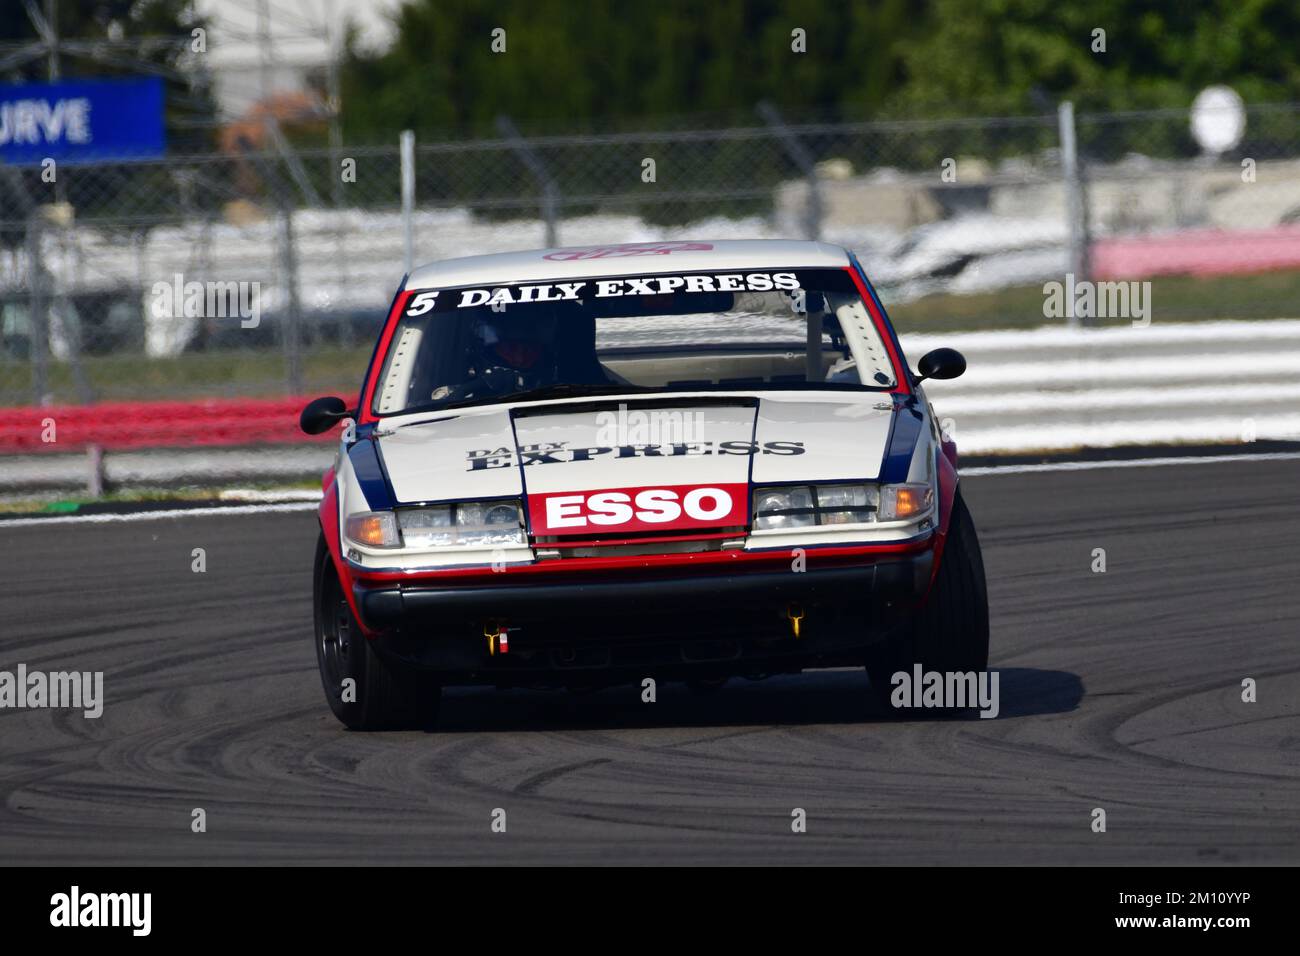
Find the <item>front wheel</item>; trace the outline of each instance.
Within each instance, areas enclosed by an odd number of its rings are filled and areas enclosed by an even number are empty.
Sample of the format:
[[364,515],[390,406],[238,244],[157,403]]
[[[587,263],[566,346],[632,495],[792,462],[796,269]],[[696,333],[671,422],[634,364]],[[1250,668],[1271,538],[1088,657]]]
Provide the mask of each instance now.
[[371,730],[432,727],[437,718],[442,690],[431,677],[382,659],[361,631],[343,592],[332,560],[322,536],[318,544],[315,566],[315,642],[319,669],[326,698],[334,715],[351,730]]
[[[867,668],[873,691],[882,706],[893,709],[893,675],[901,671],[911,675],[919,663],[922,673],[978,673],[987,669],[989,646],[989,618],[984,567],[974,524],[958,490],[939,567],[928,598],[900,639],[895,640]],[[960,708],[938,708],[939,712],[956,713]]]

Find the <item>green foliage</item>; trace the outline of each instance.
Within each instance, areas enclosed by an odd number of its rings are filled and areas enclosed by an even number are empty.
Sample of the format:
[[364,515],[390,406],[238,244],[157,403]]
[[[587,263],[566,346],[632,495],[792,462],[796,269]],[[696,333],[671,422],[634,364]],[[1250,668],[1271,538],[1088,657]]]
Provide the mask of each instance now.
[[[895,84],[902,63],[892,41],[919,34],[922,26],[907,0],[885,0],[871,5],[798,2],[794,0],[666,0],[652,4],[562,0],[411,0],[395,13],[396,42],[380,56],[350,51],[343,74],[344,121],[348,139],[388,139],[394,129],[409,128],[426,133],[493,135],[495,117],[507,113],[524,129],[563,123],[567,128],[631,129],[648,116],[707,113],[753,124],[753,104],[767,98],[783,108],[805,110],[832,107],[845,116],[861,118],[877,107]],[[805,30],[807,53],[792,53],[792,30]],[[505,29],[506,52],[492,51],[493,30]]]
[[[396,42],[380,55],[349,52],[343,76],[345,124],[349,139],[388,140],[396,128],[451,135],[494,135],[493,118],[507,113],[522,127],[629,129],[662,116],[693,114],[753,123],[753,104],[765,98],[793,114],[844,118],[1044,114],[1063,98],[1073,98],[1081,111],[1185,106],[1202,86],[1227,82],[1251,102],[1300,99],[1300,5],[1293,0],[1093,0],[1083,5],[1044,0],[881,0],[872,4],[785,0],[663,0],[654,4],[563,0],[408,0],[395,14]],[[807,53],[791,52],[791,30],[806,30]],[[492,30],[506,30],[506,53],[492,53]],[[1093,50],[1096,29],[1105,30],[1105,52]]]
[[[927,19],[931,27],[920,37],[902,41],[906,78],[889,104],[889,111],[898,115],[1006,114],[1040,110],[1062,99],[1073,99],[1080,110],[1113,110],[1186,107],[1199,89],[1220,82],[1234,87],[1249,103],[1300,99],[1300,56],[1295,39],[1300,33],[1300,5],[1290,0],[1091,0],[1086,4],[1059,3],[1054,0],[931,0]],[[1104,30],[1104,52],[1094,49],[1094,30]]]

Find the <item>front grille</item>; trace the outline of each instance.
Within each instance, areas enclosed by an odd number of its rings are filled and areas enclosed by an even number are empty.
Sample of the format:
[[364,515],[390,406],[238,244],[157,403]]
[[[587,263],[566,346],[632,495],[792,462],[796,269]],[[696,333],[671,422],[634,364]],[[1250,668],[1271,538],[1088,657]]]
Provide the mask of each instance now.
[[565,537],[557,536],[537,536],[533,543],[539,560],[558,560],[556,559],[700,553],[722,550],[729,541],[743,540],[744,528],[737,527],[716,529],[703,533],[698,530],[632,533],[618,532]]

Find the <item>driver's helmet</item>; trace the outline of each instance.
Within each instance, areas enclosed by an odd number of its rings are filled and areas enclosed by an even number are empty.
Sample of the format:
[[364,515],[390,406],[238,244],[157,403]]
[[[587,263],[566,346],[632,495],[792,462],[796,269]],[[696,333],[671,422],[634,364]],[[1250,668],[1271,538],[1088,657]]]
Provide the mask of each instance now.
[[532,309],[512,315],[506,312],[491,314],[479,319],[475,327],[475,333],[488,355],[507,367],[520,370],[531,370],[553,350],[556,330],[556,317]]

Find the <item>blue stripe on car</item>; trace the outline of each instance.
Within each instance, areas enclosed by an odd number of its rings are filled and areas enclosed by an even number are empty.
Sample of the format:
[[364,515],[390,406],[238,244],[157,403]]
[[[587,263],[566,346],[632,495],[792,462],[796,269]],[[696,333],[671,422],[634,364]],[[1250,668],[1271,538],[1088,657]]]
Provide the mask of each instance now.
[[902,483],[907,481],[914,450],[922,430],[923,418],[919,412],[905,404],[896,409],[892,431],[881,468],[880,481],[887,484]]
[[365,497],[369,510],[373,511],[388,510],[394,507],[395,499],[388,485],[378,454],[374,440],[361,440],[352,445],[348,452],[348,457],[353,469],[356,479]]

